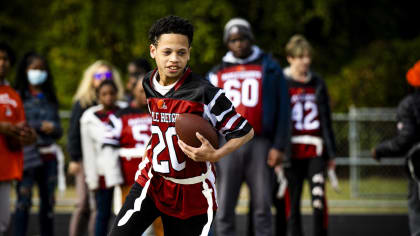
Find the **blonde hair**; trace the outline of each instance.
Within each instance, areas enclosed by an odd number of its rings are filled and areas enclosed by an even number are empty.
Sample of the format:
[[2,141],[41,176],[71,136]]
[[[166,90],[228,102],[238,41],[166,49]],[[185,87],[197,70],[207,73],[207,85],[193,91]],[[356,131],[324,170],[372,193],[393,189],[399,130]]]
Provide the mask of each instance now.
[[298,34],[293,36],[292,36],[286,45],[286,55],[294,58],[303,56],[305,52],[309,53],[309,55],[312,55],[312,48],[310,44],[304,36]]
[[121,76],[116,67],[107,61],[103,60],[98,60],[92,64],[84,71],[82,79],[79,84],[77,91],[73,98],[73,102],[79,101],[81,106],[85,108],[93,104],[97,100],[96,94],[96,90],[93,84],[93,76],[96,71],[101,67],[105,66],[111,69],[112,73],[112,77],[118,89],[117,97],[119,100],[123,98],[123,86]]

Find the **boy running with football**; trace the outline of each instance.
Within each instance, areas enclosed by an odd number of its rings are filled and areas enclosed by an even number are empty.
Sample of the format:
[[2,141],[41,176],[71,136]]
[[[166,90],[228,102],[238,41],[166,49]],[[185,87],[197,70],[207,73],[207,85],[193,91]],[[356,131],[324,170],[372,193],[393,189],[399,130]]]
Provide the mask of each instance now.
[[[222,90],[213,86],[206,80],[192,73],[187,64],[190,57],[190,53],[193,36],[193,26],[186,20],[176,16],[169,16],[158,20],[149,30],[150,53],[157,65],[157,69],[147,75],[143,81],[149,110],[152,116],[151,138],[147,150],[146,158],[140,163],[136,181],[115,221],[110,236],[131,235],[140,235],[158,216],[162,217],[165,235],[207,235],[211,225],[217,205],[215,187],[215,175],[213,163],[235,150],[250,140],[253,136],[253,130],[250,124],[236,112],[231,103]],[[203,144],[198,148],[189,146],[178,139],[175,129],[175,119],[166,119],[184,113],[193,113],[201,116],[212,124],[227,141],[221,148],[215,149],[204,137],[197,133],[197,137]]]

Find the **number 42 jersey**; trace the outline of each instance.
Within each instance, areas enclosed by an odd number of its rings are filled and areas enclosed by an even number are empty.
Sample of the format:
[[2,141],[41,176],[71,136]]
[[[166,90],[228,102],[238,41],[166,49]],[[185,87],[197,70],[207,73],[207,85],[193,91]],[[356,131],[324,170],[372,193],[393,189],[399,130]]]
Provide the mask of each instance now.
[[[152,118],[152,125],[151,130],[152,136],[147,155],[148,159],[144,165],[139,167],[139,175],[136,181],[144,187],[148,187],[147,193],[154,201],[157,208],[164,213],[178,218],[185,219],[195,215],[206,214],[209,205],[213,204],[213,211],[217,208],[216,200],[215,177],[214,166],[209,162],[196,162],[186,156],[178,145],[178,139],[175,129],[175,120],[178,115],[184,113],[191,113],[201,116],[210,122],[226,140],[242,137],[248,133],[252,128],[245,118],[238,114],[230,101],[221,89],[215,87],[204,79],[192,74],[190,69],[186,69],[183,76],[170,91],[163,95],[154,88],[153,80],[157,80],[158,76],[156,70],[146,76],[143,82],[149,108]],[[211,204],[203,193],[204,184],[212,189]],[[202,178],[203,182],[196,182]]]
[[309,73],[309,82],[303,83],[295,81],[290,77],[290,68],[285,68],[285,78],[288,83],[292,115],[291,114],[292,126],[292,158],[303,159],[324,156],[328,159],[334,158],[336,153],[335,140],[332,128],[331,114],[328,95],[326,86],[323,80],[315,74]]

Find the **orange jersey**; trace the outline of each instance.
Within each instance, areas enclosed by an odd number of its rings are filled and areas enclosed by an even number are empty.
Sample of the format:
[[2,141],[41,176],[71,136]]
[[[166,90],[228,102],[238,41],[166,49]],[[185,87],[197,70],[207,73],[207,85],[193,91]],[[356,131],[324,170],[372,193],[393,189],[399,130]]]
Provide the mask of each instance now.
[[[8,147],[6,140],[8,137],[2,134],[0,134],[0,181],[4,181],[17,179],[20,180],[22,176],[23,170],[23,154],[22,150],[16,151],[11,151]],[[0,122],[8,122],[14,124],[20,123],[25,121],[24,108],[21,100],[19,95],[14,89],[7,85],[0,85]]]

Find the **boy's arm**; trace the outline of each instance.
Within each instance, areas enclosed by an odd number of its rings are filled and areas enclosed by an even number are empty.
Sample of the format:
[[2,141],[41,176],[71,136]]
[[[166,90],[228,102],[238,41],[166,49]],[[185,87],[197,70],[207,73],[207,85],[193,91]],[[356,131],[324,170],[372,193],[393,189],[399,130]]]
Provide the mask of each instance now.
[[178,143],[181,149],[187,156],[195,161],[200,161],[204,162],[205,161],[216,162],[222,158],[222,157],[227,155],[236,150],[250,140],[251,140],[254,135],[253,129],[251,129],[246,135],[236,138],[231,139],[221,147],[218,149],[214,149],[207,139],[200,134],[196,133],[197,138],[201,141],[202,145],[198,148],[195,148],[186,144],[182,141],[178,139]]

